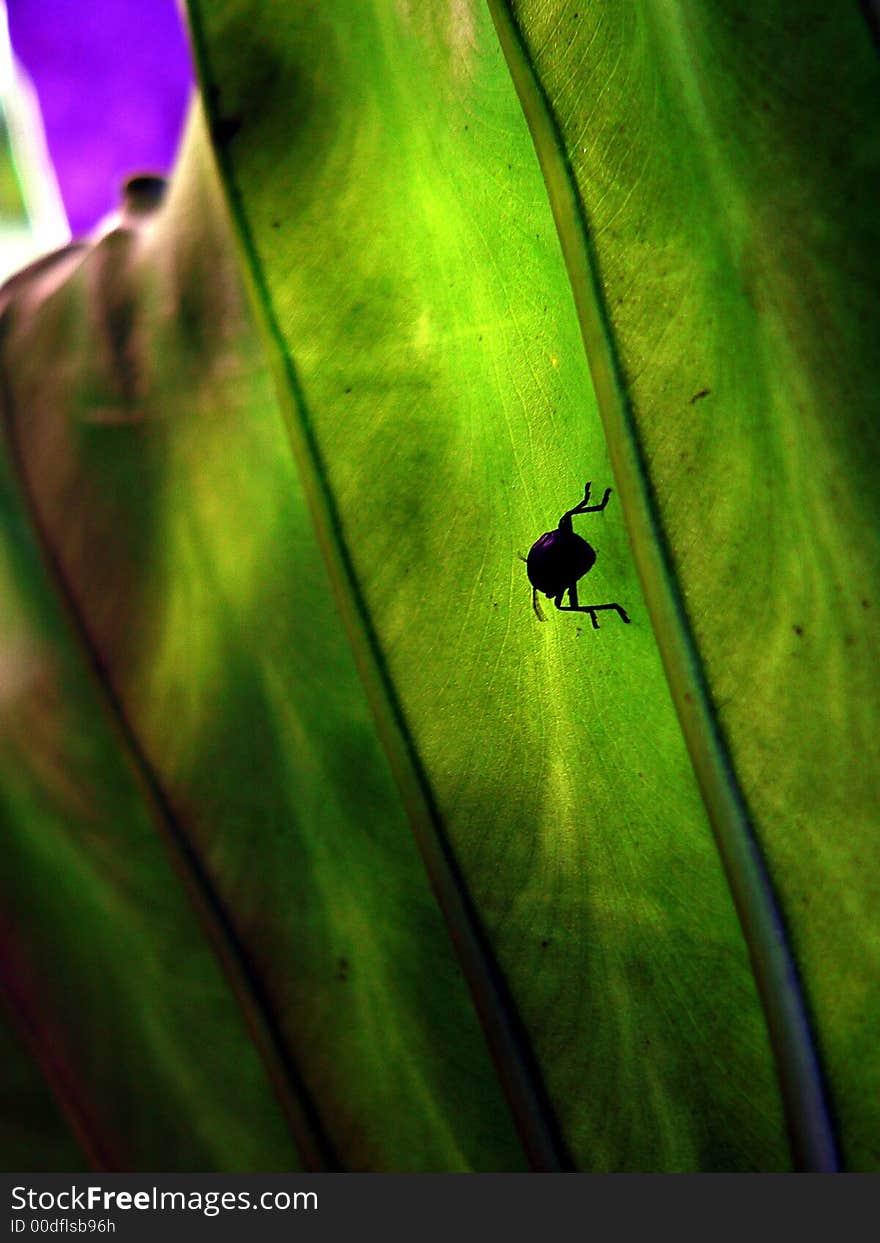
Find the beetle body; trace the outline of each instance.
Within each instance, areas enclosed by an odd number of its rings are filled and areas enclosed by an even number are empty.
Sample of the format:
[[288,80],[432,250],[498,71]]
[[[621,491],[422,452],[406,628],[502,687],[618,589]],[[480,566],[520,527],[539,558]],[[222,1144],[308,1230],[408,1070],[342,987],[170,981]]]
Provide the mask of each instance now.
[[596,561],[596,552],[589,543],[571,530],[560,527],[544,534],[534,543],[527,557],[527,574],[530,582],[537,591],[552,599],[558,598],[590,570]]

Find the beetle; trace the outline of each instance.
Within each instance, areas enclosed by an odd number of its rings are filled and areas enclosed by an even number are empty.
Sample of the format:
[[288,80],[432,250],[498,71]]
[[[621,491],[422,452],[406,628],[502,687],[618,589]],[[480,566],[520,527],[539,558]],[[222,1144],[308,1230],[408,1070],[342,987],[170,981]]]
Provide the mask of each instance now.
[[[591,482],[586,483],[583,501],[562,515],[555,530],[544,533],[532,546],[526,560],[528,577],[533,589],[533,608],[539,620],[545,620],[538,601],[539,592],[552,599],[559,611],[577,611],[590,613],[593,629],[599,629],[598,612],[605,610],[615,610],[626,625],[630,623],[630,617],[619,604],[581,605],[578,600],[577,583],[595,564],[596,552],[588,542],[574,532],[572,521],[574,515],[604,511],[613,489],[607,488],[600,504],[590,505]],[[567,592],[569,597],[569,605],[561,603]]]

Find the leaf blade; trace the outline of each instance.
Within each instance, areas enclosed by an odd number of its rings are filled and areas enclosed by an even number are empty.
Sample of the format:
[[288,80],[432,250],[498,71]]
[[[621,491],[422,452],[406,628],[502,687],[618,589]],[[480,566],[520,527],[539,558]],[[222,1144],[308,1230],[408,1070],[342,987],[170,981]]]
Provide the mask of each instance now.
[[[92,1164],[111,1170],[165,1165],[170,1168],[287,1167],[295,1161],[269,1091],[210,954],[206,953],[175,874],[153,836],[149,805],[94,682],[94,675],[48,576],[5,452],[1,468],[2,571],[3,715],[2,746],[4,845],[3,894],[3,994]],[[206,1054],[201,1029],[215,1023],[215,1042]],[[236,1081],[246,1089],[239,1100],[231,1087]],[[176,1114],[195,1120],[181,1128]]]
[[[510,737],[509,726],[493,735],[491,722],[480,723],[483,707],[464,699],[457,710],[443,704],[444,719],[466,721],[474,760],[450,747],[449,727],[431,737],[431,685],[417,668],[430,669],[445,687],[456,681],[450,657],[444,665],[442,652],[456,651],[464,632],[448,607],[434,615],[426,606],[430,583],[444,586],[439,600],[452,599],[473,573],[468,551],[484,547],[493,516],[509,507],[482,484],[474,491],[472,475],[465,484],[457,478],[449,457],[430,444],[440,431],[461,430],[466,438],[470,412],[466,384],[449,383],[450,359],[457,352],[465,357],[457,371],[468,376],[468,384],[479,374],[479,354],[470,347],[485,322],[497,333],[495,369],[510,366],[507,343],[499,329],[504,320],[490,297],[468,291],[466,280],[450,278],[469,269],[455,249],[462,220],[473,223],[474,200],[487,193],[484,183],[470,195],[464,169],[471,170],[466,156],[461,172],[449,175],[455,165],[451,152],[463,155],[460,135],[476,127],[474,105],[467,106],[468,73],[475,61],[482,70],[493,54],[483,45],[487,27],[478,8],[468,7],[468,36],[457,43],[439,15],[434,23],[426,12],[410,6],[404,15],[346,14],[344,39],[332,27],[341,17],[289,16],[278,9],[268,10],[262,30],[236,26],[232,6],[222,13],[203,14],[212,58],[210,78],[224,83],[223,96],[215,102],[222,116],[236,116],[237,131],[230,137],[224,163],[239,213],[245,213],[254,247],[247,256],[260,267],[260,288],[266,290],[287,351],[296,360],[296,368],[341,513],[356,573],[377,628],[385,660],[401,688],[411,728],[435,788],[454,849],[495,944],[507,914],[519,953],[496,948],[507,978],[517,980],[513,990],[532,1033],[547,1026],[540,1009],[547,1011],[545,1001],[536,1005],[532,980],[548,937],[534,935],[540,894],[531,894],[532,911],[509,920],[510,896],[527,888],[521,869],[530,847],[516,849],[517,864],[494,894],[474,861],[490,837],[477,818],[472,844],[454,810],[462,786],[469,786],[472,806],[490,809],[503,825],[518,823],[500,810],[510,806],[511,793],[497,783],[498,769],[491,759],[495,736]],[[585,1108],[583,1085],[570,1089],[572,1100],[559,1090],[559,1067],[547,1066],[546,1043],[541,1061],[546,1073],[558,1076],[550,1094],[568,1137],[572,1124],[580,1128],[575,1146],[579,1164],[615,1168],[615,1161],[657,1161],[657,1124],[628,1117],[622,1125],[640,1130],[644,1150],[633,1144],[625,1157],[618,1136],[610,1144],[601,1136],[601,1122]],[[265,49],[269,42],[265,31],[275,25],[286,29],[276,38],[274,67],[265,77],[288,88],[296,83],[296,95],[276,98],[250,81],[242,45]],[[445,84],[429,104],[431,87],[418,85],[432,56],[462,57],[462,46],[478,50],[452,86]],[[507,564],[493,547],[491,569],[502,594],[509,600],[504,616],[510,629],[513,553],[505,537]],[[550,840],[577,836],[577,806],[572,798],[559,831],[545,809],[535,823],[541,823]],[[427,264],[432,297],[439,289],[454,289],[452,296],[440,294],[432,305],[424,290],[408,279],[415,255],[437,256]],[[468,530],[468,540],[459,537],[452,546],[443,536],[450,529],[449,501],[445,505],[435,482],[442,479],[447,495],[468,497],[468,507],[455,510],[454,525]],[[515,507],[519,533],[525,547],[539,530],[530,498]],[[659,1139],[670,1146],[663,1160],[688,1164],[682,1155],[692,1141],[685,1128],[675,1137],[673,1128]],[[292,144],[309,162],[309,174],[293,187],[283,172]],[[537,681],[554,721],[564,685],[544,678],[528,679],[530,696]],[[701,840],[703,815],[698,795],[688,810],[699,826],[688,847],[696,846],[699,867],[713,869]],[[439,327],[419,343],[413,369],[418,377],[408,378],[404,349],[396,351],[394,329],[410,349],[427,324]],[[322,256],[331,253],[356,290],[369,289],[375,306],[342,287]],[[468,653],[466,665],[485,697],[488,688],[485,656]],[[569,918],[582,936],[584,915],[590,904],[575,890],[569,898]],[[539,395],[548,368],[547,356],[528,359],[542,410],[551,404]],[[322,93],[338,83],[339,97],[358,113],[357,140],[345,109],[339,112],[339,99],[331,106]],[[433,141],[432,181],[428,187],[415,167]],[[640,1068],[666,1107],[671,1099],[670,1084],[665,1087],[643,1066]],[[557,313],[567,345],[572,339],[566,293]],[[358,219],[385,222],[378,238],[372,235],[366,241]],[[336,218],[318,217],[321,192],[337,205]],[[297,264],[278,262],[279,242],[296,248]],[[492,413],[500,413],[503,420],[511,409],[489,388]],[[391,456],[410,464],[410,477],[385,467]],[[553,460],[552,436],[542,436],[543,465]],[[313,245],[319,218],[326,237],[311,257],[307,246]],[[438,633],[438,639],[421,645],[409,642],[409,635]],[[596,760],[591,756],[588,788],[595,802]],[[392,530],[403,547],[391,551],[381,532]],[[579,374],[569,401],[581,402],[585,388]],[[573,955],[583,968],[586,959],[577,957],[597,948],[582,941]],[[592,825],[601,839],[612,835],[616,817],[608,825]],[[405,444],[393,429],[405,427],[414,451],[407,455]],[[749,1027],[748,1044],[759,1047],[761,1019],[756,1028]],[[396,146],[386,152],[378,135],[391,132]],[[333,187],[338,170],[344,169],[348,191]],[[658,665],[651,668],[650,686],[664,685]],[[407,110],[419,123],[405,128],[397,120]],[[356,353],[360,342],[372,342],[372,355]],[[504,868],[511,868],[510,829],[504,835],[508,850]],[[372,56],[381,67],[383,82],[372,76]],[[676,1091],[688,1095],[683,1076],[675,1076]],[[347,466],[332,446],[346,444]],[[539,213],[527,195],[512,196],[519,209],[525,199]],[[520,469],[499,476],[520,482]],[[250,105],[258,96],[264,106],[262,115]],[[579,719],[588,737],[596,724]],[[603,1052],[613,1066],[616,1055],[605,1045]],[[524,822],[532,829],[533,799]],[[532,769],[533,759],[526,753],[524,774]],[[572,426],[575,435],[583,435],[582,420]],[[535,424],[521,442],[533,442]],[[582,1029],[579,1037],[582,1050],[589,1039]],[[297,116],[293,131],[283,117]],[[429,521],[432,508],[440,511],[440,519]],[[527,642],[519,659],[530,660]],[[518,796],[522,790],[522,777],[514,780]],[[677,756],[674,768],[678,777],[683,769]],[[444,109],[450,114],[437,123],[437,114]],[[571,961],[569,982],[578,977]],[[773,1115],[773,1106],[766,1107],[765,1122]],[[613,796],[606,795],[606,809],[613,807]],[[546,739],[535,754],[546,754]],[[599,946],[607,956],[612,942]],[[394,261],[387,244],[394,238]],[[396,276],[382,284],[382,273]],[[471,589],[470,608],[474,609],[475,592]],[[730,931],[732,946],[740,934]],[[411,464],[420,459],[418,476]],[[500,92],[493,79],[493,98]]]
[[[799,1159],[809,1166],[834,1166],[834,1140],[807,1018],[809,1012],[837,1098],[848,1100],[843,1138],[862,1133],[847,1159],[872,1164],[869,1124],[864,1100],[847,1081],[852,1035],[863,1019],[838,1020],[839,1001],[817,1000],[838,971],[827,961],[837,915],[804,918],[803,904],[831,891],[851,893],[864,918],[846,937],[862,949],[860,973],[866,983],[874,957],[875,898],[857,872],[864,843],[849,850],[849,882],[835,874],[851,807],[866,808],[864,779],[857,797],[840,771],[814,782],[830,737],[841,760],[860,752],[872,772],[877,758],[862,747],[877,667],[853,662],[842,634],[786,672],[786,687],[799,683],[800,709],[793,713],[793,694],[774,692],[784,630],[801,637],[803,626],[784,624],[786,586],[804,609],[833,597],[819,585],[805,594],[793,536],[768,507],[772,484],[749,488],[747,480],[773,478],[803,531],[797,474],[827,554],[832,530],[834,572],[856,592],[877,578],[875,553],[853,558],[845,533],[864,524],[815,493],[804,467],[823,461],[829,477],[845,472],[847,430],[830,454],[821,409],[841,406],[835,382],[851,391],[837,418],[866,446],[858,419],[873,403],[865,332],[839,295],[858,307],[865,297],[848,256],[861,249],[865,273],[873,263],[871,190],[877,179],[876,142],[864,120],[863,100],[877,93],[876,63],[856,14],[832,20],[816,9],[776,4],[758,18],[712,6],[699,15],[687,5],[657,6],[643,15],[580,13],[579,6],[560,6],[557,18],[576,34],[569,50],[556,41],[536,5],[511,5],[537,64],[589,227],[590,241],[568,237],[569,252],[590,249],[606,320],[593,334],[591,358],[614,342],[618,394],[610,384],[605,403],[613,423],[631,419],[640,460],[623,465],[633,476],[644,474],[673,556],[666,574],[680,581],[713,700],[710,718],[688,733],[697,768],[706,768],[705,741],[719,730],[752,810],[748,813],[781,904],[788,943],[807,990],[806,1006],[784,961],[767,975],[763,991],[776,1037]],[[771,643],[742,617],[712,607],[715,584],[741,580],[774,612]],[[688,656],[668,644],[669,614],[657,623],[684,728],[698,696],[682,671]],[[792,850],[821,789],[823,835],[838,845],[810,841],[830,870],[826,879]],[[712,531],[713,497],[722,497],[725,537],[714,555],[701,555],[696,531]],[[856,69],[844,88],[830,87],[824,66],[829,40]],[[592,37],[599,50],[585,77],[576,100],[570,75],[572,56]],[[822,377],[804,348],[829,328],[838,349]],[[844,670],[863,688],[847,718],[831,669]],[[657,544],[641,515],[645,496],[629,498],[637,540],[648,552]],[[787,799],[776,798],[762,757],[775,751]],[[664,571],[644,565],[643,577],[655,602],[664,591]],[[696,457],[690,435],[712,483],[691,480],[674,460],[679,453],[690,475]],[[770,951],[783,932],[771,918],[757,937]],[[817,685],[826,693],[826,710],[807,733]],[[589,107],[592,90],[612,101],[607,111]],[[689,402],[674,368],[693,376]],[[755,273],[759,253],[778,284]],[[674,152],[681,162],[664,167],[659,153]],[[602,52],[614,54],[617,76],[610,75]],[[645,112],[657,125],[649,148]],[[836,110],[823,107],[828,89],[835,93]],[[823,297],[803,302],[822,280]],[[755,704],[743,700],[742,682],[751,687]],[[748,513],[764,513],[750,530]],[[789,1016],[772,1019],[779,1003]]]

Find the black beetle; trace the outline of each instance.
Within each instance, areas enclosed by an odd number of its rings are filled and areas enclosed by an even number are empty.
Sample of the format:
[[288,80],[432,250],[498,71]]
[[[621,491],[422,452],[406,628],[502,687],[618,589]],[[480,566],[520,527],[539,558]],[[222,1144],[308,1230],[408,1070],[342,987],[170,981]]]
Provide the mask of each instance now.
[[[596,552],[588,542],[574,532],[572,522],[573,515],[602,511],[607,505],[612,489],[606,488],[601,504],[589,505],[591,485],[588,481],[582,502],[562,515],[556,530],[544,533],[533,545],[526,560],[528,577],[533,589],[533,607],[539,620],[545,620],[538,601],[539,592],[552,599],[559,611],[579,611],[589,613],[595,630],[599,628],[597,613],[603,610],[615,610],[627,625],[631,620],[622,606],[615,603],[587,606],[578,603],[577,583],[595,564]],[[569,605],[563,605],[562,600],[567,592],[569,597]]]

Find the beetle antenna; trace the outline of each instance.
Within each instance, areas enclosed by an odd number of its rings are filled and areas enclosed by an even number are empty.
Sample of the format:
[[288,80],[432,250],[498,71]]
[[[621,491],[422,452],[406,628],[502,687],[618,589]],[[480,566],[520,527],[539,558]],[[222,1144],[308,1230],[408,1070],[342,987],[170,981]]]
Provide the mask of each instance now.
[[546,621],[546,618],[542,611],[538,597],[538,589],[533,586],[533,608],[537,618],[542,622]]

